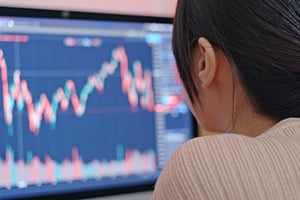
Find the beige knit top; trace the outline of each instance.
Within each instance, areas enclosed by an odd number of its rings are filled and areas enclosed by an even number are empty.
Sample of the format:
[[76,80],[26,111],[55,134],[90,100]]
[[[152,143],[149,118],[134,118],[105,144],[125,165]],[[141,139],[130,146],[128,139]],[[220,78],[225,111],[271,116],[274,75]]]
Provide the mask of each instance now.
[[167,164],[157,182],[155,188],[152,198],[156,200],[165,199],[175,200],[179,199],[188,200],[200,199],[215,200],[220,200],[224,199],[235,200],[254,199],[252,200],[267,199],[274,200],[278,199],[283,200],[289,200],[291,199],[300,200],[300,118],[290,118],[280,122],[264,133],[257,137],[253,138],[235,134],[226,134],[196,138],[182,145],[174,154]]

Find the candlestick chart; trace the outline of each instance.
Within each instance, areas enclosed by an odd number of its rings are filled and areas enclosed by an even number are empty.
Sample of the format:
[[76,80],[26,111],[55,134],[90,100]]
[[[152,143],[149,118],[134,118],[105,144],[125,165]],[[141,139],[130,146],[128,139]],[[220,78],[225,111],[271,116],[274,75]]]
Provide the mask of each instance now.
[[128,59],[125,51],[123,47],[118,47],[112,51],[112,58],[110,62],[104,62],[101,67],[98,73],[93,74],[88,77],[87,82],[83,87],[79,95],[77,95],[75,84],[73,80],[67,80],[64,86],[57,89],[52,96],[52,100],[51,103],[45,93],[41,93],[39,100],[34,104],[30,90],[29,91],[27,80],[20,80],[20,71],[15,69],[13,76],[13,83],[9,86],[7,76],[7,65],[2,50],[0,50],[0,65],[2,81],[3,101],[3,107],[5,120],[8,126],[12,126],[13,116],[13,111],[15,104],[19,111],[23,111],[25,104],[27,108],[29,125],[29,130],[37,135],[44,115],[44,117],[46,122],[48,122],[54,126],[57,119],[57,112],[59,105],[62,111],[66,111],[71,103],[73,107],[75,115],[80,117],[85,113],[88,97],[92,91],[95,89],[101,92],[104,90],[105,79],[110,75],[114,74],[117,67],[120,63],[121,70],[122,88],[123,93],[127,94],[129,103],[132,108],[135,109],[139,102],[143,109],[150,111],[154,111],[154,101],[152,85],[152,76],[151,72],[147,71],[143,74],[141,62],[137,61],[133,64],[133,73],[128,72]]
[[10,188],[16,186],[20,188],[24,188],[28,185],[39,185],[47,183],[55,184],[58,182],[67,182],[79,180],[97,179],[101,179],[109,177],[114,178],[120,176],[125,176],[142,174],[144,173],[155,172],[156,168],[156,156],[154,152],[150,151],[142,153],[137,150],[127,150],[125,153],[122,146],[118,145],[116,151],[116,159],[108,161],[103,159],[102,161],[95,160],[85,164],[78,154],[78,148],[72,148],[72,160],[66,158],[60,163],[57,162],[48,155],[46,155],[43,163],[38,156],[33,156],[32,152],[27,152],[27,161],[21,160],[15,162],[14,157],[14,151],[9,146],[7,147],[5,160],[0,162],[0,187]]
[[[50,31],[48,26],[32,33],[0,32],[0,71],[1,75],[0,86],[0,198],[23,197],[27,195],[51,194],[69,191],[75,191],[79,188],[107,188],[155,181],[166,160],[177,146],[191,137],[191,118],[188,111],[172,55],[169,35],[164,41],[156,42],[157,35],[151,39],[151,34],[144,37],[123,36],[117,29],[107,33],[101,29],[101,36],[92,34],[82,34],[81,30],[91,31],[80,26],[78,30],[81,34],[72,34],[74,26],[65,34],[65,29],[59,26]],[[14,24],[10,23],[8,28],[12,28]]]
[[[152,53],[150,47],[145,44],[141,43],[137,51],[129,44],[120,39],[112,41],[103,39],[103,45],[95,47],[69,46],[64,42],[66,37],[60,36],[53,37],[54,42],[49,43],[49,37],[30,35],[27,43],[6,42],[1,44],[0,49],[1,90],[0,145],[0,187],[9,188],[54,183],[135,175],[146,173],[154,173],[156,169],[156,155],[154,149],[153,125],[154,121],[153,116],[155,109],[153,85],[152,64],[150,59],[143,59],[143,55]],[[139,145],[139,141],[147,141],[145,145]]]

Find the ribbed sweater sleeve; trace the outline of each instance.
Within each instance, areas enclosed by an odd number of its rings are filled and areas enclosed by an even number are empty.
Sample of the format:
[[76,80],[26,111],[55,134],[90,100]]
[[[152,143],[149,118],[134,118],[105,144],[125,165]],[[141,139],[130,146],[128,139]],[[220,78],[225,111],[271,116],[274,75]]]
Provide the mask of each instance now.
[[282,122],[260,136],[255,138],[234,134],[226,134],[197,138],[190,141],[181,146],[174,154],[165,167],[156,184],[155,190],[152,197],[153,200],[169,199],[174,200],[180,199],[185,200],[201,199],[216,200],[228,199],[233,200],[253,199],[257,200],[262,199],[268,199],[273,200],[280,199],[300,199],[300,119],[290,119]]

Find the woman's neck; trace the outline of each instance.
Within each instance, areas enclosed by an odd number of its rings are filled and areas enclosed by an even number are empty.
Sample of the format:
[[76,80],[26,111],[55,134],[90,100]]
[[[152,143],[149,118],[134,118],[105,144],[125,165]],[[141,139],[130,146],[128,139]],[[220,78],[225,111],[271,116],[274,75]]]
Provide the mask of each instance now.
[[277,123],[278,121],[265,116],[254,112],[253,110],[244,110],[234,121],[233,128],[233,132],[237,133],[251,137],[255,137],[263,133],[269,129]]

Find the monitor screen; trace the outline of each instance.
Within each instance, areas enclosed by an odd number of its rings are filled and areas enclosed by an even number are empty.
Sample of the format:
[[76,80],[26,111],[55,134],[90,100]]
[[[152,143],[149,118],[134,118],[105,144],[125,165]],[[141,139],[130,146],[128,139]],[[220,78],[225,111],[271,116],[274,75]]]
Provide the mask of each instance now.
[[78,194],[90,191],[115,191],[119,188],[137,188],[144,185],[153,185],[167,161],[177,147],[192,137],[195,133],[193,119],[185,101],[171,48],[172,22],[168,19],[68,12],[1,8],[0,16],[0,70],[1,74],[0,93],[0,199],[38,197],[53,195]]

